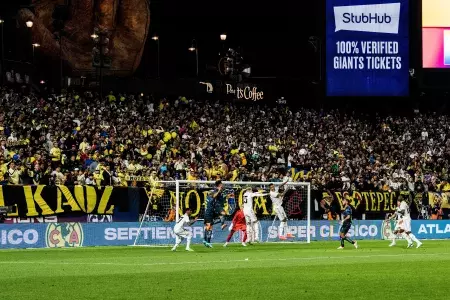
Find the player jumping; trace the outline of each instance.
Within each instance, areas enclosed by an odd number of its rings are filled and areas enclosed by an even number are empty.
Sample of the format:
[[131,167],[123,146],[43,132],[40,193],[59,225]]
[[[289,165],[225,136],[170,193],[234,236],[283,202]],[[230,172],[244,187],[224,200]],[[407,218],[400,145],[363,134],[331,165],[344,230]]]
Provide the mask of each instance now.
[[243,205],[244,209],[243,209],[246,222],[247,229],[247,233],[248,237],[247,240],[249,243],[254,242],[259,242],[259,226],[258,221],[253,209],[253,198],[260,196],[267,196],[269,193],[264,193],[252,192],[252,188],[248,188],[243,196]]
[[354,241],[348,237],[347,238],[347,234],[351,227],[352,223],[352,209],[350,205],[349,206],[349,201],[347,197],[345,197],[342,202],[344,206],[343,216],[344,216],[340,230],[340,247],[336,248],[339,250],[344,249],[344,242],[345,240],[352,244],[353,244],[356,249],[358,248],[358,245],[356,241]]
[[[224,209],[224,197],[222,193],[223,185],[221,181],[217,180],[215,184],[216,188],[207,196],[207,200],[205,212],[204,222],[205,226],[204,231],[204,239],[203,244],[207,247],[212,248],[211,242],[213,225],[216,223],[221,223],[222,231],[226,226],[225,221],[225,217],[226,213]],[[219,217],[219,222],[214,222],[217,216]]]
[[235,214],[233,218],[232,223],[230,226],[230,232],[224,245],[224,247],[228,247],[227,246],[235,232],[241,231],[243,232],[242,245],[243,247],[247,246],[245,242],[246,242],[247,236],[246,227],[246,223],[244,214],[243,210],[239,209]]
[[289,232],[288,227],[287,220],[287,216],[282,205],[284,194],[285,193],[279,193],[279,188],[285,185],[288,181],[286,180],[283,184],[278,187],[277,187],[273,184],[270,185],[270,197],[272,201],[274,211],[275,211],[280,221],[280,224],[278,230],[279,239],[284,240],[288,238],[293,238],[294,236]]
[[191,226],[196,222],[197,218],[191,221],[190,216],[192,212],[190,208],[186,208],[184,214],[179,220],[174,227],[174,232],[176,236],[176,242],[174,246],[171,250],[175,252],[178,246],[179,246],[183,239],[187,239],[186,247],[186,251],[193,251],[190,247],[191,240],[192,236],[191,232],[190,232],[184,228],[187,226]]

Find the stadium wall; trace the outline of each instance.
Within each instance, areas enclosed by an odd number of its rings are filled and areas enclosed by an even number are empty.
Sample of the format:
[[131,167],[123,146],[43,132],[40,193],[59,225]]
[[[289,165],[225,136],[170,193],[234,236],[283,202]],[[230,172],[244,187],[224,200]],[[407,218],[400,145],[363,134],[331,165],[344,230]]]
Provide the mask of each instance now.
[[[94,246],[123,246],[133,244],[140,224],[136,222],[114,222],[112,223],[47,223],[0,225],[0,249],[23,248],[48,248]],[[379,240],[388,238],[392,230],[392,224],[388,221],[377,221],[355,221],[349,234],[358,240]],[[413,220],[412,225],[412,230],[419,239],[450,239],[450,221],[444,220]],[[148,222],[141,232],[143,243],[147,245],[165,245],[174,243],[173,223],[161,222]],[[339,225],[336,221],[311,221],[312,241],[329,241],[338,239]],[[306,221],[291,221],[289,227],[294,236],[294,241],[304,241],[306,237]],[[276,239],[277,223],[273,225],[271,221],[261,221],[263,242],[267,240],[268,234],[271,241]],[[199,222],[191,228],[194,243],[201,243],[203,238],[203,225]],[[214,231],[214,241],[223,242],[228,234],[228,230],[220,231]]]

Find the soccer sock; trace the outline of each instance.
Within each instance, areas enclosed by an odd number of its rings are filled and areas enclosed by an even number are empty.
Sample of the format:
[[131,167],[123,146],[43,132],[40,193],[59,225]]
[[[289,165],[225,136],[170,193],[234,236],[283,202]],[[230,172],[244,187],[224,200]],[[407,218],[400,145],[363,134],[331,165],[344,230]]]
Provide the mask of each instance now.
[[282,223],[284,231],[285,236],[286,235],[289,234],[288,226],[286,221],[282,222]]
[[394,234],[392,239],[392,243],[396,243],[396,235]]
[[255,222],[253,223],[254,233],[254,239],[255,241],[259,241],[259,222]]
[[412,240],[413,241],[417,243],[420,243],[420,241],[416,238],[414,234],[410,233],[409,236]]
[[210,243],[211,243],[212,234],[212,230],[207,230],[207,242]]
[[351,239],[348,237],[344,237],[344,240],[347,240],[349,243],[354,244],[355,242]]
[[402,237],[408,241],[408,244],[411,244],[412,242],[410,237],[404,232],[400,234],[402,235]]
[[234,232],[233,229],[228,235],[226,241],[227,242],[229,242],[230,241],[232,236],[233,236]]
[[278,234],[279,236],[283,236],[283,232],[284,226],[283,228],[282,224],[281,222],[278,228]]
[[340,240],[341,247],[344,247],[344,240],[342,237]]
[[243,230],[243,237],[242,242],[246,242],[247,238],[247,231],[245,230]]
[[253,236],[253,229],[252,224],[247,224],[247,240],[245,241],[250,242],[254,241],[252,240]]
[[186,249],[189,249],[190,247],[191,240],[191,236],[188,236],[187,239]]
[[208,231],[205,227],[204,232],[204,241],[207,242],[208,235]]
[[223,225],[225,222],[225,216],[222,215],[218,218],[220,219],[220,223]]
[[181,239],[179,236],[176,236],[176,242],[174,246],[174,248],[178,247],[182,240]]

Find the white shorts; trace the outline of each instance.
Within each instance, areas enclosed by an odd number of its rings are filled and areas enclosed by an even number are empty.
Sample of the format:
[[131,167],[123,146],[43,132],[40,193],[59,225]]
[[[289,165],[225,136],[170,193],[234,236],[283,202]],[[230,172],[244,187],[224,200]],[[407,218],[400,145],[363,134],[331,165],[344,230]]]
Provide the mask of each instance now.
[[174,232],[176,236],[183,238],[187,238],[192,236],[191,232],[190,232],[186,230],[181,230],[183,231]]
[[274,206],[274,211],[275,211],[277,216],[280,221],[282,220],[286,220],[287,218],[287,216],[283,207],[281,206]]
[[397,220],[395,224],[395,227],[393,231],[397,231],[403,229],[402,226],[403,225],[399,223],[402,221],[398,220]]
[[249,224],[253,222],[257,222],[257,218],[253,210],[245,210],[244,208],[244,213],[245,219],[247,224]]
[[411,232],[411,219],[409,218],[405,219],[403,219],[402,228],[405,232]]

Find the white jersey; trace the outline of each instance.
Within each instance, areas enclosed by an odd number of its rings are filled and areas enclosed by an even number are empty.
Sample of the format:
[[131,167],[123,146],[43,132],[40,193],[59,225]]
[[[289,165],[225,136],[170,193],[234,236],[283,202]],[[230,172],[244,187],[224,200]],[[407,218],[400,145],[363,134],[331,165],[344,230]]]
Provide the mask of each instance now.
[[270,196],[273,206],[277,207],[281,207],[282,206],[282,202],[283,200],[277,188],[275,188],[275,191],[271,191],[270,194]]
[[243,198],[243,203],[244,211],[246,210],[248,211],[253,210],[253,197],[264,196],[268,194],[258,193],[254,193],[250,191],[248,191],[244,193]]
[[179,220],[174,227],[174,232],[177,232],[184,231],[184,228],[187,226],[193,225],[188,215],[186,214],[184,214]]
[[410,216],[410,212],[408,204],[404,201],[402,201],[400,205],[400,211],[403,211],[403,219],[408,219],[412,218]]
[[400,207],[397,207],[395,213],[394,213],[395,215],[395,219],[398,221],[402,219],[403,217],[403,215],[402,215]]

